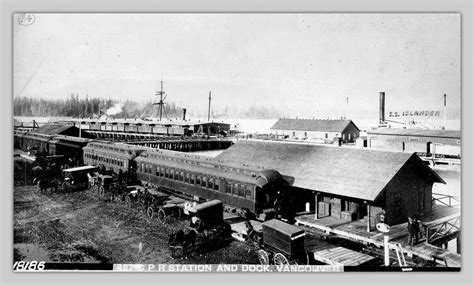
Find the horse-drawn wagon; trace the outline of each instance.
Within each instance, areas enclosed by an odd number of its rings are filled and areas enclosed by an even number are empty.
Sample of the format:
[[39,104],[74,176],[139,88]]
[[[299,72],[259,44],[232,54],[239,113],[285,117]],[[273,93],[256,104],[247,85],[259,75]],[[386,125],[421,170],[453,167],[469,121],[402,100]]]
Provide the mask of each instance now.
[[[158,212],[162,211],[162,209],[165,205],[165,201],[169,198],[169,195],[160,192],[153,189],[146,189],[143,200],[147,215],[152,219],[153,219],[158,216]],[[162,219],[164,218],[163,216]]]
[[277,265],[301,264],[305,265],[309,263],[308,256],[305,247],[305,234],[304,230],[276,219],[272,219],[263,223],[262,228],[261,237],[264,242],[260,244],[260,248],[257,252],[260,264],[267,265],[271,263]]
[[183,256],[187,256],[190,252],[190,249],[195,251],[197,247],[203,250],[208,250],[211,245],[216,246],[232,239],[231,236],[231,227],[223,219],[223,205],[221,201],[217,200],[213,200],[192,207],[188,209],[190,224],[186,227],[186,231],[180,230],[171,235],[168,244],[170,248],[173,258],[177,249],[181,249]]
[[61,186],[62,192],[67,192],[83,190],[89,188],[89,179],[87,174],[89,174],[97,170],[97,167],[93,166],[79,166],[81,167],[76,167],[63,170],[64,181]]
[[132,208],[132,207],[140,202],[143,202],[143,198],[145,194],[146,188],[142,186],[136,185],[131,185],[119,189],[122,191],[119,194],[121,198],[120,200],[125,201],[127,207]]

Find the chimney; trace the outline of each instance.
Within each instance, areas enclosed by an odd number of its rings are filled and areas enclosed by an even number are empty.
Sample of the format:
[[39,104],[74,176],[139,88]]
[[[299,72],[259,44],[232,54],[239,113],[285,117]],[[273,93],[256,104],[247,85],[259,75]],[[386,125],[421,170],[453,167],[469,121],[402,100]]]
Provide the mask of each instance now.
[[208,113],[208,122],[210,121],[211,105],[211,91],[209,91],[209,98]]
[[385,92],[380,92],[380,102],[379,119],[380,123],[384,123],[385,121]]
[[443,118],[444,124],[443,129],[446,130],[447,128],[446,124],[447,112],[447,107],[446,100],[447,98],[445,93],[444,95],[444,101],[443,114]]
[[186,121],[186,108],[183,108],[183,121]]

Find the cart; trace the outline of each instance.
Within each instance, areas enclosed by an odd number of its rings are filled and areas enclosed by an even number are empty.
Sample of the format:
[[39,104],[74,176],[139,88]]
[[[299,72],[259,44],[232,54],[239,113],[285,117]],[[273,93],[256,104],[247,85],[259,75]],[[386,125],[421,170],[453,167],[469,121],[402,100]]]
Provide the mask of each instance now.
[[81,167],[76,167],[63,170],[64,181],[61,186],[61,191],[66,192],[77,191],[87,189],[89,184],[89,180],[87,175],[97,170],[97,167],[93,166],[79,166]]
[[153,189],[147,189],[145,192],[144,199],[145,207],[147,216],[153,219],[157,217],[158,217],[158,213],[164,205],[165,201],[169,199],[169,195],[160,192]]
[[305,265],[309,264],[309,259],[305,247],[305,234],[304,230],[276,219],[272,219],[263,223],[261,235],[263,242],[257,253],[259,261],[262,265],[267,265],[271,263],[278,265],[283,265],[296,264]]
[[190,253],[190,248],[195,251],[197,247],[202,250],[207,251],[211,248],[232,240],[231,233],[231,227],[223,219],[223,205],[221,201],[217,200],[213,200],[191,207],[188,211],[190,220],[190,224],[186,228],[186,232],[179,230],[171,236],[168,244],[170,248],[172,256],[175,257],[175,252],[177,249],[181,249],[184,256]]

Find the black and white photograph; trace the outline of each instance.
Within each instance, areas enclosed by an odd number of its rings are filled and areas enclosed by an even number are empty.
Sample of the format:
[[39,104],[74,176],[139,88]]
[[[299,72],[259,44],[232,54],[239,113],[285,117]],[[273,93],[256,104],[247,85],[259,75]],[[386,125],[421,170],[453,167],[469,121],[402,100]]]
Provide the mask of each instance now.
[[307,273],[361,271],[462,271],[461,215],[461,53],[461,13],[41,13],[27,12],[12,15],[13,113],[13,228],[7,229],[13,236],[13,271],[202,272],[226,272]]

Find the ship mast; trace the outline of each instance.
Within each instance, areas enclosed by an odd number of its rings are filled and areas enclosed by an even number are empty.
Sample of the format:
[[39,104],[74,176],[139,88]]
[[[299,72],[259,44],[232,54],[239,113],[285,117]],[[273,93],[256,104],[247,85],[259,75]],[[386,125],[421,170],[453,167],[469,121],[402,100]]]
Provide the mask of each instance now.
[[164,101],[166,98],[166,94],[163,90],[163,80],[162,78],[160,82],[161,88],[159,92],[158,90],[155,94],[156,96],[160,96],[160,98],[158,102],[153,104],[154,105],[159,105],[159,121],[163,120],[162,119],[163,109]]

